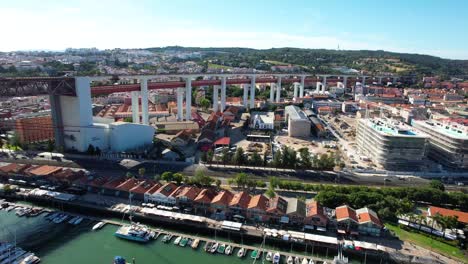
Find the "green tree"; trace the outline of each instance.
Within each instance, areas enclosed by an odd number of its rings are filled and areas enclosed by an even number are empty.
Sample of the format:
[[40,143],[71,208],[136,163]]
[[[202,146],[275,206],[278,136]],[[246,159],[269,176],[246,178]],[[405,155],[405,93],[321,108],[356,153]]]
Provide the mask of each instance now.
[[126,174],[126,178],[129,179],[134,177],[134,176],[131,172],[127,172]]
[[274,188],[270,185],[266,192],[265,191],[265,196],[269,197],[271,200],[271,198],[275,198],[276,194]]
[[245,165],[246,163],[245,155],[244,151],[242,147],[238,147],[233,157],[233,163],[236,165]]
[[179,185],[181,184],[184,179],[184,178],[183,174],[179,173],[175,173],[174,175],[173,173],[173,181],[174,181]]
[[200,106],[205,110],[206,110],[210,107],[211,103],[209,99],[205,98],[202,98],[200,101]]
[[168,171],[167,171],[163,173],[162,172],[161,179],[167,182],[173,181],[174,179],[173,173]]
[[211,186],[215,179],[206,175],[204,170],[200,168],[198,168],[195,172],[195,174],[193,178],[193,182],[201,186]]
[[212,163],[214,155],[213,150],[210,149],[206,152],[207,154],[206,162],[211,163]]
[[215,183],[218,189],[220,189],[221,185],[221,180],[219,179],[217,179],[216,178]]
[[254,152],[250,160],[250,164],[254,166],[261,166],[263,165],[263,161],[261,156],[256,152]]
[[270,187],[271,185],[274,189],[275,188],[279,187],[281,181],[280,180],[278,177],[272,176],[273,177],[269,177],[269,181]]
[[301,167],[305,169],[310,169],[312,166],[312,160],[309,149],[307,148],[302,148],[300,149],[299,150],[300,159],[301,163]]
[[123,121],[128,123],[132,123],[133,121],[132,117],[125,117],[123,120]]
[[234,183],[240,188],[246,188],[246,186],[248,182],[248,175],[246,173],[240,172],[242,173],[237,173],[233,179],[232,177],[232,183]]
[[146,171],[146,169],[142,167],[143,168],[139,168],[138,171],[138,173],[140,177],[143,177]]
[[430,185],[429,184],[430,188],[431,188],[443,191],[445,191],[445,188],[443,183],[439,180],[431,180]]

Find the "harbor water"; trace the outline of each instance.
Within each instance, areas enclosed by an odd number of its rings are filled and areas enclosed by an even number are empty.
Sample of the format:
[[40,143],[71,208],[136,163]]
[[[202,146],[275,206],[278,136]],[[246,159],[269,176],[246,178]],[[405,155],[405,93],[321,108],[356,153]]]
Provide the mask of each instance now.
[[[129,263],[134,259],[136,264],[173,263],[204,263],[208,264],[231,263],[253,263],[249,252],[245,258],[239,259],[235,254],[228,256],[219,254],[213,255],[204,252],[202,242],[195,251],[188,246],[184,248],[175,245],[171,242],[166,244],[161,242],[162,236],[156,241],[152,241],[146,244],[142,244],[120,239],[114,236],[117,226],[107,224],[100,230],[92,231],[92,226],[96,223],[89,220],[83,221],[78,227],[65,223],[55,224],[45,219],[45,214],[34,217],[17,217],[14,210],[10,212],[0,211],[0,241],[16,242],[18,246],[33,252],[42,259],[42,263],[53,264],[112,263],[114,256],[123,256]],[[282,247],[281,251],[291,251]],[[261,263],[262,259],[255,262]],[[274,246],[268,246],[274,250]],[[197,235],[195,232],[190,235]]]

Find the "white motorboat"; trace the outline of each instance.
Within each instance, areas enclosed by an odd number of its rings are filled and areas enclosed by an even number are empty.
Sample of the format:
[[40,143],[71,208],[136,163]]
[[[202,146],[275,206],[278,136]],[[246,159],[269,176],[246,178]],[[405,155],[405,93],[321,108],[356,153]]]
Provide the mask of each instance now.
[[209,252],[214,254],[216,251],[219,245],[219,243],[215,243],[211,246],[210,250],[211,251]]
[[180,242],[182,238],[181,236],[180,236],[176,238],[173,243],[174,245],[178,245]]
[[308,264],[308,262],[309,262],[307,258],[303,258],[302,260],[302,264]]
[[192,243],[191,245],[192,249],[197,249],[200,242],[200,240],[199,239],[195,239]]
[[312,258],[311,260],[310,258],[309,263],[310,264],[315,264]]
[[273,257],[273,264],[279,264],[281,257],[281,256],[279,252],[276,252]]
[[266,255],[265,259],[270,262],[272,261],[273,257],[273,253],[272,252],[268,252]]
[[293,264],[294,262],[292,255],[291,257],[290,255],[287,259],[287,264]]
[[231,245],[228,245],[225,250],[225,254],[227,255],[231,255],[232,254],[233,248]]
[[151,231],[147,226],[139,224],[140,223],[132,223],[130,224],[121,226],[114,234],[116,236],[120,238],[138,242],[146,243],[147,242],[151,239]]
[[105,224],[105,222],[99,222],[93,226],[92,229],[93,231],[101,229]]
[[300,258],[296,256],[295,258],[294,256],[294,264],[301,264],[301,262]]
[[246,249],[244,248],[240,248],[237,254],[238,257],[241,258],[245,256],[246,254]]

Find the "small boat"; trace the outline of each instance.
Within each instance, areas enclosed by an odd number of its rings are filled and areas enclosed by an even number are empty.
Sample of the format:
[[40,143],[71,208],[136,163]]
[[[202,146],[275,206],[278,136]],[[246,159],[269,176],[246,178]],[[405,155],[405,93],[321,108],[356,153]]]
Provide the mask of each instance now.
[[260,258],[261,254],[261,252],[257,249],[256,249],[252,251],[251,256],[252,259],[256,259]]
[[315,264],[312,258],[311,260],[310,258],[309,263],[310,264]]
[[225,244],[221,244],[218,248],[217,251],[218,253],[223,254],[224,254],[226,247],[226,245]]
[[26,216],[30,217],[34,217],[37,216],[43,212],[43,209],[39,208],[32,208],[30,213]]
[[114,260],[113,264],[127,264],[126,260],[122,257],[120,256],[116,256],[114,259]]
[[137,223],[132,222],[131,224],[121,226],[114,234],[115,236],[120,238],[138,242],[145,243],[149,242],[151,239],[151,231],[147,226]]
[[293,264],[294,262],[293,257],[292,256],[288,256],[287,260],[287,264]]
[[266,255],[265,259],[270,262],[272,261],[273,257],[273,253],[272,252],[268,252]]
[[179,246],[184,247],[186,246],[188,242],[188,238],[185,238],[185,237],[181,239],[179,245]]
[[173,243],[174,245],[178,245],[180,242],[182,238],[181,236],[180,236],[176,238]]
[[206,242],[205,247],[204,245],[204,250],[205,252],[209,252],[211,248],[213,243],[211,242]]
[[169,242],[171,238],[171,236],[167,234],[163,236],[162,242],[165,243]]
[[231,255],[233,251],[234,248],[230,245],[228,245],[225,250],[225,254],[227,255]]
[[294,259],[294,264],[301,264],[301,262],[300,258],[296,256]]
[[192,249],[197,249],[200,242],[200,240],[199,239],[195,239],[192,243],[191,245]]
[[12,264],[36,264],[40,262],[40,258],[36,256],[32,253],[29,253],[23,256],[15,262]]
[[210,249],[210,253],[213,253],[213,255],[216,251],[219,245],[220,244],[216,242],[216,243],[213,244]]
[[92,229],[93,231],[101,229],[105,224],[105,222],[99,222],[93,226]]
[[193,242],[193,240],[189,238],[187,244],[189,246],[191,246]]
[[60,214],[60,215],[53,219],[53,222],[57,224],[59,224],[65,221],[69,218],[69,215],[65,214]]
[[240,248],[237,254],[238,257],[241,258],[242,258],[246,255],[247,251],[245,248]]
[[303,258],[302,260],[302,264],[308,264],[308,262],[309,262],[307,258]]
[[279,252],[276,252],[273,257],[273,264],[279,264],[281,257],[281,256]]

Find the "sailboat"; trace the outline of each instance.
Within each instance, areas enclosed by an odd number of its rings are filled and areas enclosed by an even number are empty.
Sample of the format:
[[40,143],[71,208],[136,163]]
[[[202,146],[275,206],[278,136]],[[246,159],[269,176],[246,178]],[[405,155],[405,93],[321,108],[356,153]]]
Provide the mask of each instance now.
[[130,202],[130,224],[124,225],[119,228],[114,234],[118,237],[123,239],[144,243],[146,243],[150,241],[152,237],[151,230],[146,226],[138,223],[134,223],[133,220],[133,212],[131,209],[131,195],[129,196]]

